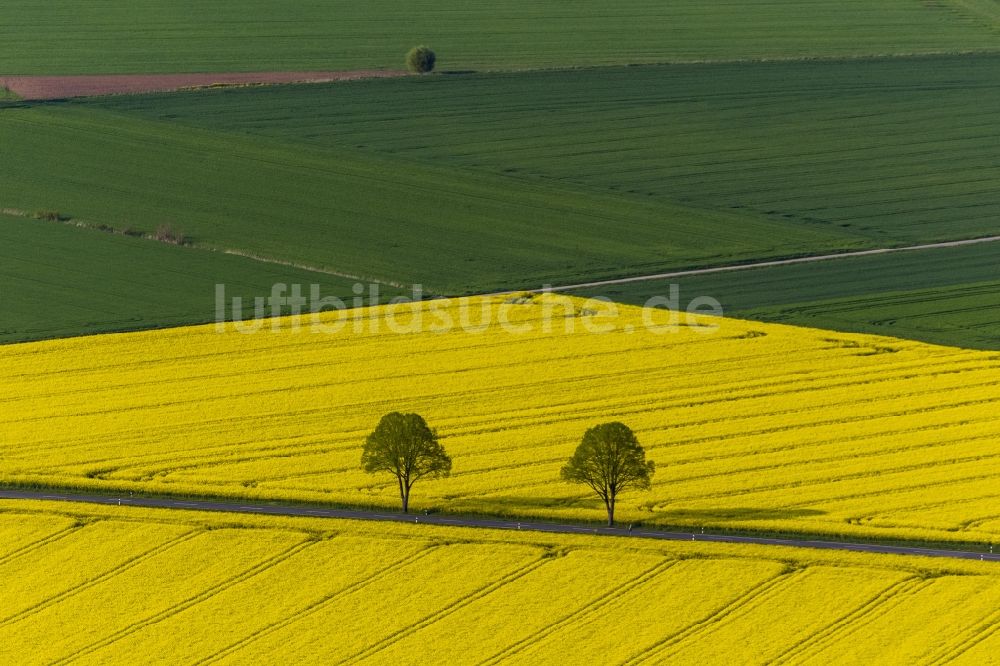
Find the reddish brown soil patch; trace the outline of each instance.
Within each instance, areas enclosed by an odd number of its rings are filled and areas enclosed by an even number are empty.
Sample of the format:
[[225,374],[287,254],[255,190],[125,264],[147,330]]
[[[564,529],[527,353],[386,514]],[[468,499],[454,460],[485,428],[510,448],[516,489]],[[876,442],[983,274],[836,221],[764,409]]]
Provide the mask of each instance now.
[[36,76],[0,76],[0,84],[27,100],[46,100],[85,96],[155,92],[219,85],[240,85],[338,81],[405,76],[406,72],[378,70],[357,71],[309,72],[219,73],[128,75]]

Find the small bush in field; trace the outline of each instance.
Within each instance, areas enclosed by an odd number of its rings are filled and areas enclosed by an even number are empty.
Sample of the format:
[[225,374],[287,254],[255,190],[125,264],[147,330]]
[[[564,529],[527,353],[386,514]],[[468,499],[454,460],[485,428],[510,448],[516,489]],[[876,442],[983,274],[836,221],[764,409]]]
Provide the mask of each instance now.
[[426,46],[417,46],[410,50],[406,57],[406,65],[410,72],[423,74],[431,72],[434,69],[436,61],[436,55],[433,50]]
[[63,221],[69,219],[68,217],[64,216],[58,211],[44,210],[34,212],[33,217],[36,219],[48,221]]
[[161,224],[156,230],[153,237],[159,241],[176,245],[184,245],[188,244],[189,240],[185,235],[168,224]]

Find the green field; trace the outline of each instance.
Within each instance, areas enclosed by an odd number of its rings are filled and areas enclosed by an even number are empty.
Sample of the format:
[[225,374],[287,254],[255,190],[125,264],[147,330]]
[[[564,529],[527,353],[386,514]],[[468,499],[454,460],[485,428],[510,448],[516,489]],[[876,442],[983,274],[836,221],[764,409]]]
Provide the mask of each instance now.
[[112,98],[96,104],[180,123],[259,134],[326,147],[345,146],[467,170],[487,171],[530,182],[565,183],[642,198],[767,217],[805,229],[843,230],[883,246],[995,234],[1000,213],[1000,83],[1000,57],[969,56],[808,62],[645,67],[365,82],[342,86],[306,86],[218,91],[142,98]]
[[[253,316],[253,297],[270,296],[273,283],[301,284],[306,296],[312,284],[319,284],[321,297],[336,296],[350,304],[354,298],[353,281],[329,275],[260,262],[241,257],[174,246],[152,241],[79,228],[69,225],[0,215],[0,343],[124,330],[156,328],[211,321],[215,319],[215,284],[225,284],[230,309],[233,296],[243,297],[244,317]],[[380,291],[384,298],[396,295],[398,291],[382,284]]]
[[[992,555],[1000,539],[1000,185],[1000,0],[62,0],[5,0],[0,33],[0,487],[37,490],[0,500],[0,662],[5,663],[584,664],[1000,664],[1000,574]],[[6,77],[320,71],[359,71],[337,83],[235,86],[43,101]],[[452,473],[420,479],[405,523],[386,520],[410,485],[383,470],[367,474],[378,419],[394,411],[421,414],[448,452]],[[656,472],[650,486],[601,500],[598,484],[568,484],[565,462],[594,425],[627,423]],[[300,295],[307,315],[312,292],[355,309],[346,317],[251,319],[290,314],[267,297]],[[700,296],[719,300],[723,319],[587,302],[584,297],[683,309]],[[408,50],[423,43],[437,51],[436,74],[397,76]],[[854,542],[962,550],[877,555]],[[427,302],[416,308],[362,307],[404,297],[476,296]],[[320,519],[322,506],[361,509],[371,520]],[[416,438],[388,428],[411,451]],[[142,497],[173,500],[144,510]]]
[[226,0],[208,3],[189,0],[104,0],[51,3],[43,0],[10,0],[4,4],[4,20],[0,30],[0,74],[51,74],[385,68],[399,68],[405,51],[416,43],[429,43],[439,51],[441,66],[448,69],[487,69],[756,58],[962,51],[1000,48],[1000,9],[994,0],[843,0],[837,3],[826,0],[621,0],[611,8],[598,0],[506,0],[500,3],[483,0],[415,0],[402,5],[391,0],[327,1]]
[[[564,284],[801,255],[993,235],[1000,215],[1000,54],[931,55],[1000,48],[1000,3],[992,0],[850,2],[833,5],[802,0],[721,4],[630,0],[609,19],[586,1],[569,20],[555,2],[413,7],[415,17],[388,22],[389,3],[277,5],[205,7],[155,0],[143,6],[142,19],[152,27],[109,42],[107,37],[136,17],[125,3],[52,8],[19,0],[0,50],[12,49],[1,72],[234,70],[393,66],[411,41],[428,41],[441,51],[445,70],[809,56],[774,62],[713,62],[455,75],[325,85],[256,87],[30,104],[10,100],[0,106],[0,208],[56,210],[89,223],[151,232],[162,223],[180,227],[200,250],[231,251],[384,283],[422,285],[426,294],[467,294]],[[683,281],[684,288],[718,297],[730,314],[994,349],[997,326],[992,247],[942,253],[793,267]],[[133,294],[124,306],[44,325],[24,303],[7,339],[204,321],[202,303],[185,311],[176,300],[145,322],[136,319],[151,307],[147,297]],[[28,25],[67,26],[58,50],[19,44]],[[631,303],[663,290],[664,284],[646,283],[601,291]],[[118,263],[135,264],[134,252],[117,237]],[[925,53],[906,57],[839,57],[884,53]],[[191,274],[223,282],[207,265]],[[10,294],[11,273],[0,288]]]
[[[330,85],[264,87],[106,98],[51,104],[12,104],[0,111],[2,207],[57,210],[88,221],[151,231],[160,223],[178,224],[199,248],[236,250],[344,274],[402,284],[420,283],[429,294],[459,294],[554,285],[830,251],[913,244],[996,234],[1000,208],[1000,133],[994,120],[1000,112],[1000,55],[639,67],[370,81]],[[684,289],[716,296],[730,314],[985,348],[996,348],[995,249],[980,247],[758,271],[685,280]],[[601,292],[629,302],[640,302],[665,285],[646,283]]]
[[968,348],[1000,349],[1000,242],[978,245],[926,250],[751,270],[618,285],[578,292],[641,305],[651,297],[669,295],[671,283],[680,288],[681,304],[703,295],[719,299],[728,316],[838,330],[882,334]]
[[429,293],[468,293],[657,271],[663,269],[862,245],[865,241],[842,229],[795,225],[780,219],[687,207],[664,200],[591,189],[570,183],[552,183],[405,161],[352,149],[337,149],[263,137],[248,137],[196,129],[78,105],[43,105],[0,109],[0,144],[5,148],[0,168],[0,207],[34,210],[45,209],[120,228],[131,226],[150,232],[163,222],[179,226],[199,247],[240,250],[337,272],[406,284],[421,283]]

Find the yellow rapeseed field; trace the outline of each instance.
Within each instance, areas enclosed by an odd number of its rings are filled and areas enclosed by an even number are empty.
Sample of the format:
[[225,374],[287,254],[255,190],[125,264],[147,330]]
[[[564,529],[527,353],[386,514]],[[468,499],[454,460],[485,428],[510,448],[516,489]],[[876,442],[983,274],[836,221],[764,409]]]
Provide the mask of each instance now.
[[831,663],[930,664],[945,660],[973,664],[994,663],[1000,638],[1000,569],[996,563],[768,547],[579,536],[335,520],[249,516],[18,501],[0,503],[0,531],[9,550],[0,560],[0,663],[213,663],[350,663],[451,664],[508,662],[525,665],[679,663]]
[[[454,302],[429,302],[418,309],[423,332],[406,330],[419,316],[380,308],[354,311],[338,332],[317,332],[306,319],[285,318],[253,334],[207,326],[0,347],[0,482],[396,506],[396,487],[390,478],[365,475],[359,465],[362,442],[384,413],[395,410],[419,412],[436,428],[454,461],[452,477],[416,484],[413,508],[601,520],[603,508],[587,489],[559,482],[559,469],[588,427],[613,419],[634,428],[658,469],[651,492],[624,495],[617,514],[621,522],[788,531],[805,533],[990,542],[1000,538],[1000,355],[891,339],[709,317],[670,326],[668,312],[619,306],[617,314],[598,304],[547,295],[474,299],[469,313]],[[322,320],[327,329],[339,320],[332,312]]]

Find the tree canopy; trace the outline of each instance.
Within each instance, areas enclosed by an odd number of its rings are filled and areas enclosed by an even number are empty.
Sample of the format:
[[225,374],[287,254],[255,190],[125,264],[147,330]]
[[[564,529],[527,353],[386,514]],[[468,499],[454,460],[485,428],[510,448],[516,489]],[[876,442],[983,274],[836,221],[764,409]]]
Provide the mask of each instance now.
[[383,416],[373,432],[366,438],[360,464],[367,473],[389,472],[397,478],[403,512],[408,512],[410,490],[416,481],[425,477],[441,477],[450,475],[452,461],[438,441],[437,433],[429,427],[424,418],[417,414],[393,412]]
[[413,48],[407,53],[406,60],[407,69],[414,73],[428,73],[434,70],[436,62],[436,53],[428,47],[422,45]]
[[655,471],[655,463],[645,459],[645,452],[632,430],[621,422],[612,422],[593,427],[587,430],[574,454],[561,470],[561,478],[566,481],[588,485],[604,501],[607,511],[609,526],[613,526],[616,500],[620,493],[628,489],[647,490],[651,487],[651,478]]

